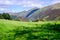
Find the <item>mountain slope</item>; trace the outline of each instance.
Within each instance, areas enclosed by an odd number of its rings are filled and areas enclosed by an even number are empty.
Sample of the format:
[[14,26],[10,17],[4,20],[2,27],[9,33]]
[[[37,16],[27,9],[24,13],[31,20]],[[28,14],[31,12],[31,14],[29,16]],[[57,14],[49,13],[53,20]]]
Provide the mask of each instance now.
[[29,19],[30,20],[32,20],[33,21],[37,19],[42,20],[44,19],[48,21],[55,20],[60,20],[60,3],[56,3],[58,4],[51,5],[43,8],[39,8],[41,9],[33,13]]
[[18,14],[17,12],[15,16],[15,13],[12,17],[14,16],[16,18],[21,20],[22,21],[30,21],[41,20],[39,21],[43,20],[50,21],[56,20],[60,20],[60,3],[56,3],[56,4],[51,5],[41,8],[32,8],[31,10],[19,12]]

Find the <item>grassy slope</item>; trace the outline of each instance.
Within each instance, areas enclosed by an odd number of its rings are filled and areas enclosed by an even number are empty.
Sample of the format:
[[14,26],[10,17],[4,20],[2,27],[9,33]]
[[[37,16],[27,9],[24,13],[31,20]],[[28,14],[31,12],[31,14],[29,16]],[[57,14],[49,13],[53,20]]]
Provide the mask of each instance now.
[[0,40],[60,40],[60,30],[59,32],[60,28],[60,21],[54,22],[55,21],[47,22],[21,22],[15,21],[5,20],[1,20],[0,18]]

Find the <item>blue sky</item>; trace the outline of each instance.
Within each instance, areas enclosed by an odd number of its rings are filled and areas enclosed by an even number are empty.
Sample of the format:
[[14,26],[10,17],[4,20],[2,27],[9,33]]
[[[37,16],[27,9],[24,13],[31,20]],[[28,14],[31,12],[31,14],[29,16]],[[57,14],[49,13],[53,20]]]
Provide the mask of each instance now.
[[0,0],[0,12],[20,12],[26,10],[28,10],[35,7],[41,8],[45,6],[52,5],[50,4],[60,3],[60,0]]

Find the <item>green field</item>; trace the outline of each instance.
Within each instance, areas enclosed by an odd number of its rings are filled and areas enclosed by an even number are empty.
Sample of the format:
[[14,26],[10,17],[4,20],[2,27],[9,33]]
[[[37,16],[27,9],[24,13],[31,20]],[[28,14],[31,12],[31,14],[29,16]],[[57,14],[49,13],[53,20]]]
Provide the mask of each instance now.
[[55,21],[41,22],[25,22],[15,21],[5,20],[1,20],[0,18],[0,40],[60,40],[60,21]]

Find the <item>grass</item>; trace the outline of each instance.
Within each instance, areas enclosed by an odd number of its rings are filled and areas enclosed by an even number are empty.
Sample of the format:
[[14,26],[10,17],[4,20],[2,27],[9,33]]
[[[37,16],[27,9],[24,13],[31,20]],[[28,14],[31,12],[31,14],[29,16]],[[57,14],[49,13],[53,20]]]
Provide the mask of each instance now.
[[44,22],[25,22],[15,21],[5,20],[1,20],[0,18],[0,40],[60,40],[60,30],[59,32],[60,28],[60,21],[50,21],[46,22],[48,21]]

